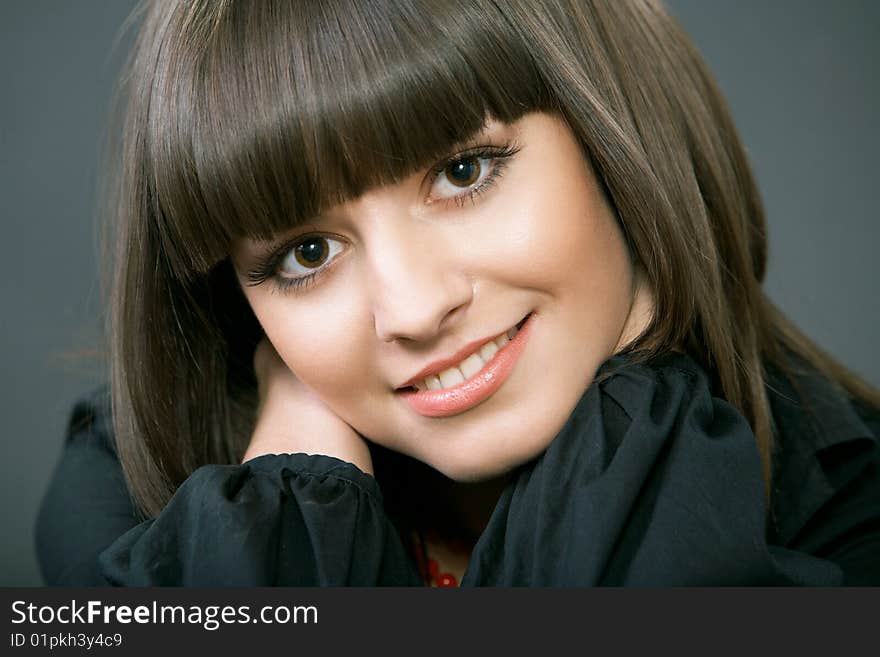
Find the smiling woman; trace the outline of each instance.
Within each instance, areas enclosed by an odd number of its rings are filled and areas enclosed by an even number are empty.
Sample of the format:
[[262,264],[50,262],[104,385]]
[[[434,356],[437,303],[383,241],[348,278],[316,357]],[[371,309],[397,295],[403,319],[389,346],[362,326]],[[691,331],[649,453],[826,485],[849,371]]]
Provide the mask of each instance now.
[[[658,3],[605,1],[368,3],[324,2],[163,2],[143,5],[138,42],[123,82],[117,188],[110,205],[114,244],[111,394],[86,400],[75,410],[66,457],[45,500],[38,531],[44,573],[56,583],[373,585],[812,584],[879,583],[878,393],[826,356],[777,311],[761,290],[767,251],[761,203],[724,102],[688,39]],[[90,517],[89,533],[69,526],[70,482],[77,479],[77,518]]]
[[[623,333],[633,338],[648,324],[643,313],[627,326],[633,305],[635,277],[623,236],[576,139],[561,118],[533,112],[510,124],[491,122],[473,139],[483,156],[464,150],[434,167],[370,191],[315,218],[280,240],[267,260],[260,260],[261,246],[246,239],[233,251],[248,302],[273,347],[294,376],[320,397],[330,409],[369,441],[411,456],[458,481],[499,475],[537,455],[556,436],[599,366],[621,347]],[[330,252],[308,276],[308,283],[289,288],[297,268],[306,269],[305,248]],[[464,169],[464,185],[452,176]],[[248,273],[257,260],[258,278]],[[584,340],[583,329],[590,326],[590,340]]]

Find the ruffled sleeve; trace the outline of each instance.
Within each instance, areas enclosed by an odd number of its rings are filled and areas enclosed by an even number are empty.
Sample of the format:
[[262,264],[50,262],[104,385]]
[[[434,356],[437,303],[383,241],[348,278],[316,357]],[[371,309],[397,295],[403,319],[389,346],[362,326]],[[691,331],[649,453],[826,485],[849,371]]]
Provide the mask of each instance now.
[[180,585],[189,586],[362,586],[419,584],[418,575],[405,553],[396,530],[385,515],[380,491],[374,479],[353,465],[328,456],[297,454],[264,455],[239,466],[208,465],[198,469],[184,482],[159,516],[130,530],[100,555],[101,570],[112,584],[132,586]]
[[712,395],[706,375],[691,359],[678,353],[647,364],[626,363],[626,357],[614,357],[599,370],[610,377],[589,387],[561,432],[537,460],[523,469],[502,496],[477,547],[462,583],[476,585],[584,586],[603,585],[651,586],[720,585],[834,585],[843,582],[841,567],[830,561],[766,543],[765,510],[761,463],[753,434],[745,418],[731,405]]
[[107,392],[102,390],[77,404],[72,414],[64,450],[43,500],[36,528],[36,546],[41,567],[47,584],[72,586],[121,585],[129,586],[410,585],[422,582],[383,507],[383,499],[376,480],[349,463],[327,456],[299,454],[264,455],[241,465],[205,465],[189,475],[157,518],[143,520],[132,503],[113,443]]

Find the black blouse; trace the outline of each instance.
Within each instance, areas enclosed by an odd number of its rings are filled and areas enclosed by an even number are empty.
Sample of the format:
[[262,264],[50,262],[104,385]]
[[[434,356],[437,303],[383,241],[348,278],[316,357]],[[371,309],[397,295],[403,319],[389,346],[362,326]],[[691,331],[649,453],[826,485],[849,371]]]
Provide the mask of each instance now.
[[[618,354],[603,364],[598,373],[611,375],[586,390],[563,429],[540,456],[516,470],[475,547],[462,586],[719,585],[880,585],[880,413],[850,400],[808,367],[791,380],[771,369],[768,390],[778,437],[770,520],[765,512],[761,465],[752,431],[738,410],[716,395],[707,374],[688,356],[672,353],[639,365]],[[420,585],[421,579],[386,511],[378,482],[351,464],[329,456],[295,454],[265,455],[241,465],[205,465],[191,474],[158,517],[141,522],[131,502],[113,444],[105,394],[97,394],[75,407],[64,451],[42,505],[36,528],[38,556],[46,582],[52,585]]]

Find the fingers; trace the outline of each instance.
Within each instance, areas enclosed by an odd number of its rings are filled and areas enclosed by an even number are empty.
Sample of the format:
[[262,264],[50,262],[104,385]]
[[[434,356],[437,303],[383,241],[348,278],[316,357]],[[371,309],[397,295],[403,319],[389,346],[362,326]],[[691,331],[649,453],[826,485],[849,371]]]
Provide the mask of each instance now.
[[255,350],[253,358],[253,363],[254,371],[259,382],[266,376],[266,371],[271,359],[274,348],[268,338],[264,336],[258,344]]
[[266,379],[280,369],[287,371],[287,367],[268,338],[264,336],[258,344],[254,354],[253,363],[258,382]]

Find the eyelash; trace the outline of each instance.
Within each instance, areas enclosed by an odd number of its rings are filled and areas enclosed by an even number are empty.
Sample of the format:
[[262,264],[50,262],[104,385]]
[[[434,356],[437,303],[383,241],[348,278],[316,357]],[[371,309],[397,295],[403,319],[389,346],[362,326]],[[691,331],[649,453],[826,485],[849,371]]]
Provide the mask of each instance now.
[[481,182],[458,195],[431,203],[454,203],[462,208],[468,201],[473,202],[490,187],[502,176],[507,165],[507,160],[519,152],[520,147],[512,142],[501,147],[489,145],[478,146],[458,153],[447,159],[433,169],[429,181],[431,187],[438,177],[453,163],[463,160],[471,160],[488,159],[492,161],[491,170]]
[[[488,159],[492,161],[490,172],[476,186],[468,188],[462,193],[452,197],[430,202],[445,205],[453,203],[462,208],[468,201],[475,203],[477,198],[484,193],[501,178],[508,164],[507,160],[519,152],[520,147],[514,143],[509,143],[503,146],[482,145],[459,152],[445,160],[431,170],[428,181],[429,190],[433,186],[438,177],[451,165],[461,160]],[[247,286],[257,286],[272,278],[273,289],[282,292],[303,290],[313,284],[324,274],[333,267],[332,263],[323,267],[308,275],[292,278],[279,276],[277,272],[284,258],[302,242],[309,238],[322,236],[322,233],[309,233],[295,238],[280,245],[261,258],[254,268],[246,273]]]

